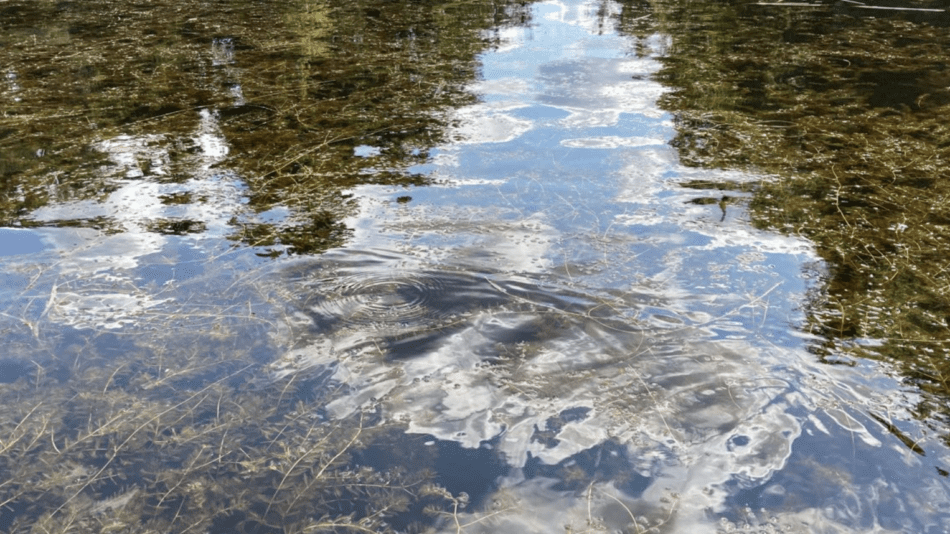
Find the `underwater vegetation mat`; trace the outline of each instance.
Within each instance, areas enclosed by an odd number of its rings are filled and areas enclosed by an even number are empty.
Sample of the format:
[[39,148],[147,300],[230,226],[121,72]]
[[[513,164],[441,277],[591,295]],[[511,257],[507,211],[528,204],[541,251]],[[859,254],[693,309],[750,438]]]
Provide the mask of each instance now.
[[[79,252],[56,254],[56,262],[6,260],[0,282],[0,327],[6,347],[0,362],[0,516],[0,532],[386,532],[443,520],[422,514],[424,508],[452,510],[430,467],[438,454],[405,436],[403,426],[383,421],[372,405],[345,418],[328,418],[324,407],[341,392],[325,373],[275,377],[267,365],[293,335],[293,320],[281,314],[269,281],[276,266],[246,250],[237,257],[220,251],[201,251],[195,271],[161,282],[161,259],[144,260],[132,270],[116,268],[96,275],[62,266],[91,261]],[[371,465],[360,459],[370,447],[387,447],[392,461]]]
[[[0,419],[0,506],[0,527],[7,532],[221,532],[235,527],[244,532],[385,532],[391,530],[387,522],[424,496],[445,493],[429,484],[427,471],[396,468],[380,471],[352,464],[352,456],[392,429],[372,423],[372,413],[330,422],[319,416],[318,398],[304,398],[297,388],[305,383],[291,379],[262,386],[252,385],[250,366],[236,369],[217,379],[177,380],[172,377],[189,371],[168,360],[169,370],[154,369],[132,359],[112,365],[73,369],[65,381],[36,366],[16,381],[0,385],[0,400],[6,408]],[[203,368],[200,376],[216,370]]]
[[[916,413],[950,442],[948,402],[950,395],[950,232],[950,182],[948,176],[950,130],[943,119],[950,110],[946,61],[946,13],[856,10],[842,3],[819,3],[804,9],[788,4],[653,2],[657,29],[673,36],[657,79],[670,88],[659,104],[675,115],[677,134],[672,142],[685,166],[751,170],[772,176],[758,184],[748,206],[755,226],[803,236],[814,242],[825,264],[808,275],[823,282],[809,295],[806,330],[817,336],[810,348],[823,363],[856,366],[863,358],[885,362],[900,374],[911,389],[922,392]],[[946,8],[945,2],[906,2],[905,7]],[[649,23],[633,20],[624,30],[636,35]]]
[[[523,4],[505,1],[406,3],[367,1],[356,7],[347,2],[215,1],[160,0],[132,5],[112,0],[65,2],[32,0],[3,2],[0,15],[0,225],[83,227],[109,232],[127,231],[119,217],[85,212],[40,218],[36,210],[77,202],[100,203],[131,181],[160,184],[180,196],[164,198],[171,214],[143,224],[149,232],[164,234],[204,234],[208,224],[193,213],[218,209],[200,192],[181,187],[197,177],[223,177],[243,183],[244,209],[224,217],[230,239],[271,255],[317,253],[342,244],[350,234],[341,221],[354,209],[346,189],[363,182],[417,185],[427,180],[406,170],[427,160],[429,150],[441,141],[448,121],[444,110],[476,100],[464,87],[476,77],[477,56],[497,40],[487,30],[523,18]],[[286,211],[283,217],[256,216],[275,208]],[[369,156],[356,152],[363,145],[374,148]]]
[[[32,0],[0,2],[0,226],[75,228],[77,237],[100,232],[81,259],[45,255],[20,272],[5,270],[0,325],[7,350],[0,363],[0,529],[6,532],[383,532],[426,520],[421,508],[451,511],[460,501],[428,482],[429,457],[422,453],[405,466],[359,467],[353,457],[396,427],[376,421],[371,412],[329,422],[319,415],[331,392],[317,378],[270,381],[260,378],[268,336],[288,334],[259,318],[249,303],[234,304],[233,287],[217,294],[202,285],[201,270],[219,267],[194,251],[224,233],[239,252],[251,249],[265,256],[316,253],[342,244],[349,235],[341,220],[352,208],[345,190],[360,182],[419,184],[423,179],[404,170],[427,159],[427,149],[441,140],[445,108],[475,100],[462,88],[476,76],[476,56],[494,41],[482,31],[520,17],[518,2],[364,3],[255,1],[67,2]],[[364,143],[379,151],[369,158],[354,153]],[[217,202],[218,189],[201,185],[223,184],[228,202]],[[256,217],[272,208],[286,216]]]

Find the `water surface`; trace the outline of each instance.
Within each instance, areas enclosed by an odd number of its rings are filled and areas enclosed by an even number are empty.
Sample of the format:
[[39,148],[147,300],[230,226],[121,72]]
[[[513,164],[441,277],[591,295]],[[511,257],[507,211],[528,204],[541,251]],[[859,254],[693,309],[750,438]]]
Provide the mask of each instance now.
[[[869,18],[855,13],[762,14],[762,6],[703,8],[687,2],[554,2],[441,5],[261,3],[199,4],[193,13],[160,16],[149,5],[128,9],[126,26],[97,26],[100,4],[11,3],[4,7],[3,45],[23,55],[8,62],[0,128],[4,183],[0,325],[7,349],[0,360],[1,441],[0,524],[6,530],[250,531],[621,532],[940,532],[950,527],[945,412],[920,408],[946,401],[939,379],[913,382],[900,355],[854,353],[848,343],[875,347],[894,342],[887,334],[828,334],[829,302],[840,302],[841,265],[828,252],[836,235],[820,217],[798,219],[798,232],[779,224],[800,206],[787,200],[802,180],[826,185],[757,135],[769,102],[747,108],[723,105],[743,83],[688,92],[726,82],[708,72],[727,63],[710,52],[751,46],[700,44],[728,38],[735,22],[784,24],[787,32],[837,15],[854,24],[938,27],[940,18]],[[56,79],[87,89],[76,102],[50,89]],[[126,43],[124,57],[97,56],[104,43]],[[851,233],[853,248],[883,246]],[[839,203],[819,205],[815,205],[852,221]],[[275,25],[273,37],[256,32],[263,23]],[[806,120],[786,110],[783,121]],[[770,51],[760,42],[750,56]]]

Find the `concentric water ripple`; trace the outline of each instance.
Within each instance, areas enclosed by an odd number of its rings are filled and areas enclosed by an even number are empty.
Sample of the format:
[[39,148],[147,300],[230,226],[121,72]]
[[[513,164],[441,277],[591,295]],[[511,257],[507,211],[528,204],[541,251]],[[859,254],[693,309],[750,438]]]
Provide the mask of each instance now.
[[393,252],[348,250],[329,255],[329,261],[302,262],[291,271],[292,307],[296,309],[302,328],[312,335],[298,338],[299,347],[318,339],[328,353],[353,355],[367,351],[391,360],[419,357],[446,344],[454,333],[475,327],[491,345],[479,348],[480,358],[491,360],[498,356],[496,345],[509,347],[519,343],[534,343],[547,336],[559,336],[557,332],[574,318],[590,324],[590,331],[605,329],[613,334],[638,333],[638,329],[622,313],[615,317],[605,311],[614,310],[607,295],[589,295],[559,288],[546,288],[541,282],[522,276],[471,270],[440,270]]
[[369,276],[347,276],[339,279],[321,280],[325,297],[308,307],[318,317],[330,322],[337,322],[354,326],[387,327],[405,328],[416,324],[442,320],[457,312],[461,305],[452,295],[458,293],[466,281],[459,279],[454,280],[442,273],[427,273],[398,272],[389,274],[377,274]]
[[298,265],[293,274],[294,305],[309,323],[308,330],[321,338],[333,340],[333,351],[337,353],[373,347],[386,352],[389,357],[411,356],[425,350],[454,329],[466,323],[472,311],[499,307],[512,299],[505,292],[499,291],[488,273],[445,271],[435,270],[397,255],[383,252],[347,251],[330,257],[331,261]]

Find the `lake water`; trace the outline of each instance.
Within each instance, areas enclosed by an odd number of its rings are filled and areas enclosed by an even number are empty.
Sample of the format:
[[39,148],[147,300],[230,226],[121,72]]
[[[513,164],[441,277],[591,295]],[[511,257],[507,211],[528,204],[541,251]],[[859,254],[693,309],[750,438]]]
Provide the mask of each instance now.
[[[738,5],[739,23],[697,5],[688,25],[676,18],[693,4],[561,1],[460,5],[256,3],[162,7],[0,3],[6,64],[0,63],[0,137],[5,185],[0,247],[0,403],[0,529],[13,531],[234,532],[939,532],[950,530],[950,451],[947,440],[946,341],[938,316],[928,335],[831,331],[851,315],[875,325],[899,314],[893,300],[875,304],[879,319],[867,319],[872,289],[841,290],[843,265],[828,250],[892,246],[856,235],[860,213],[842,210],[840,181],[810,224],[795,222],[791,201],[777,194],[808,178],[806,141],[794,151],[744,128],[767,120],[723,101],[760,90],[731,77],[702,79],[714,50],[733,68],[750,52],[725,40],[763,24],[762,34],[826,36],[812,26],[845,17],[848,31],[939,31],[943,20],[929,12],[888,10],[881,20],[860,13]],[[815,113],[786,108],[781,139],[809,139],[801,122]],[[942,98],[938,82],[919,74],[905,91]],[[725,157],[728,135],[758,154],[743,161]],[[935,247],[931,292],[940,296],[942,256]],[[917,361],[880,349],[893,344],[927,356]],[[878,79],[858,74],[874,108]],[[942,235],[938,200],[928,231]],[[807,71],[787,83],[808,86]],[[839,226],[855,241],[836,241]]]

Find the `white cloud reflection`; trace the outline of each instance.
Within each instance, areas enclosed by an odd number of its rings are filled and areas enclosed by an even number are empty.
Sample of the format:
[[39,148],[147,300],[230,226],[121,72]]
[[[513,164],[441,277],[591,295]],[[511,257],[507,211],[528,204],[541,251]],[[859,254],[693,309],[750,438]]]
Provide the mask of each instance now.
[[[913,464],[913,453],[884,446],[886,438],[862,410],[879,405],[899,411],[900,400],[881,398],[854,375],[819,365],[790,326],[801,320],[800,306],[807,288],[800,271],[818,259],[809,241],[752,229],[741,204],[723,198],[747,193],[684,187],[687,182],[745,183],[765,177],[681,167],[674,149],[665,145],[674,127],[656,103],[664,88],[650,79],[660,66],[653,57],[630,57],[631,42],[613,34],[609,16],[619,4],[544,2],[536,5],[532,31],[506,31],[503,46],[483,58],[486,79],[471,88],[484,102],[457,112],[456,141],[441,148],[427,171],[441,185],[414,189],[407,205],[392,202],[402,191],[373,185],[353,191],[363,210],[347,224],[356,231],[349,245],[314,262],[310,269],[321,278],[299,280],[312,299],[294,315],[295,328],[314,333],[272,365],[275,376],[320,369],[344,387],[327,408],[337,418],[368,409],[415,432],[472,448],[492,448],[511,468],[490,500],[518,505],[483,521],[493,507],[460,513],[466,532],[545,532],[599,528],[615,531],[707,532],[782,529],[852,532],[869,517],[880,526],[880,492],[903,491],[871,468],[865,472],[821,454],[863,458],[870,466],[895,458]],[[901,496],[886,506],[910,507],[933,490],[935,502],[948,503],[940,486]],[[847,479],[848,496],[820,501],[811,495],[816,484],[836,489],[836,478]],[[667,37],[653,34],[639,43],[656,54],[670,45]],[[748,517],[742,501],[782,503]],[[566,473],[573,469],[584,482],[573,488]],[[880,380],[878,370],[868,367],[868,380]],[[378,301],[389,307],[374,315]]]
[[[169,242],[169,237],[156,230],[155,225],[167,221],[189,221],[200,226],[203,231],[190,237],[194,240],[221,239],[230,233],[229,219],[242,211],[245,200],[245,185],[230,173],[212,168],[227,156],[228,146],[219,128],[216,115],[203,109],[199,114],[196,129],[191,138],[183,141],[196,149],[185,167],[192,175],[181,182],[165,180],[172,172],[170,161],[171,142],[164,136],[156,135],[133,136],[123,135],[101,141],[94,146],[107,155],[112,165],[102,168],[101,172],[111,178],[114,190],[101,199],[52,204],[36,209],[30,217],[37,222],[54,223],[65,221],[100,219],[119,228],[120,233],[103,233],[88,229],[48,228],[39,230],[58,251],[57,271],[67,280],[79,277],[82,283],[68,284],[58,291],[54,288],[47,304],[47,317],[56,322],[80,328],[116,328],[137,322],[142,315],[167,300],[152,295],[136,283],[134,270],[142,264],[142,258],[162,252]],[[184,195],[191,201],[166,203],[165,199]],[[106,286],[119,287],[121,291],[103,290]]]

